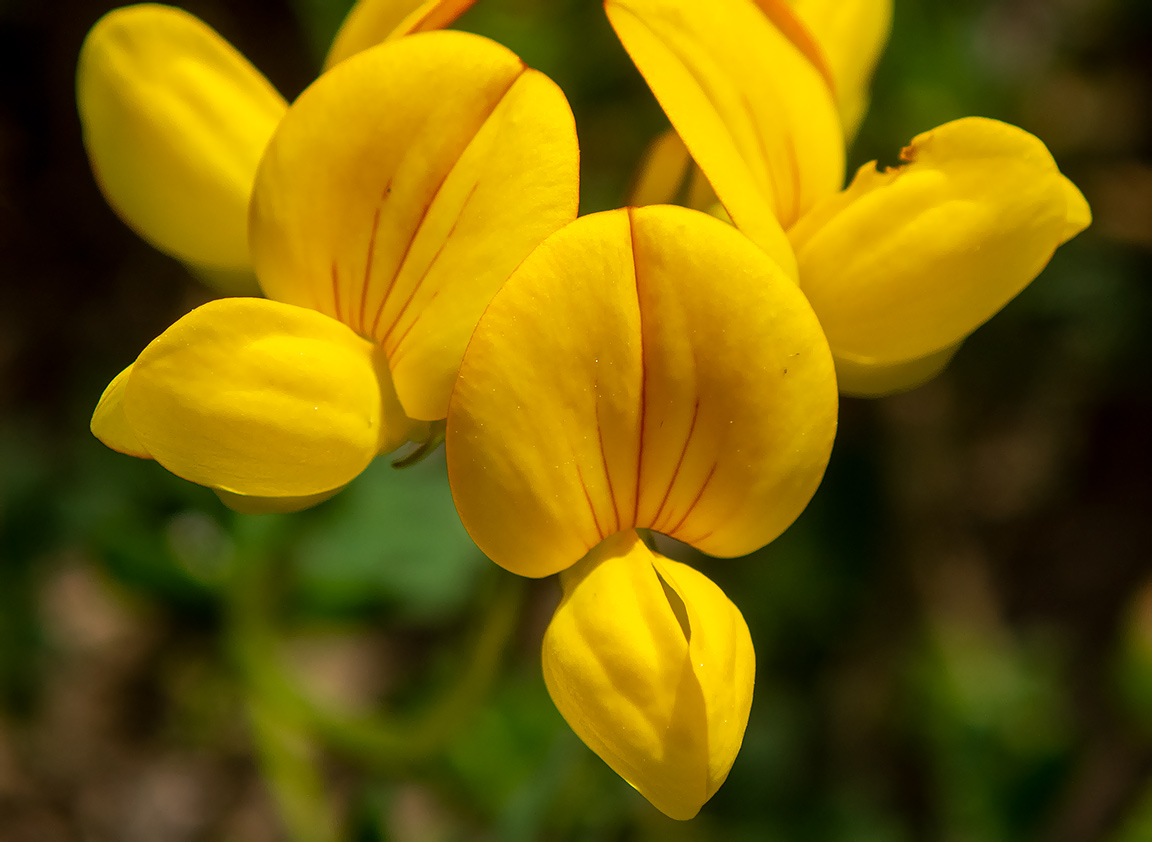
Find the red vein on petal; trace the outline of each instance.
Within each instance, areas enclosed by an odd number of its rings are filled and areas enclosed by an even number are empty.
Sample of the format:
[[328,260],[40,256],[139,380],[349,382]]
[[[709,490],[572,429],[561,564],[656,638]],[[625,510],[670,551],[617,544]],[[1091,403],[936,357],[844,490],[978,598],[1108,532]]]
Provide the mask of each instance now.
[[574,466],[587,503],[597,532],[602,541],[605,536],[604,532],[599,522],[592,499],[585,481],[580,470],[579,463],[574,461]]
[[699,543],[703,541],[715,533],[715,529],[706,532],[698,536],[695,536],[690,539],[683,537],[676,539],[690,545],[698,547]]
[[645,435],[645,425],[647,405],[647,374],[644,335],[643,301],[640,286],[640,277],[636,254],[633,212],[633,208],[629,207],[626,210],[629,226],[629,233],[638,308],[638,316],[640,324],[640,371],[641,377],[636,476],[634,494],[634,507],[631,525],[636,525],[638,521]]
[[602,430],[599,419],[598,406],[598,382],[594,388],[597,394],[597,398],[594,404],[594,411],[599,445],[602,458],[602,462],[609,493],[613,506],[614,513],[616,521],[616,531],[620,531],[621,527],[621,521],[619,509],[614,490],[609,470],[609,467],[603,440]]
[[652,528],[659,530],[657,524],[670,497],[672,490],[682,466],[697,422],[700,405],[700,399],[697,395],[689,430],[685,438],[683,447],[662,500],[652,519]]
[[397,341],[391,351],[386,351],[392,368],[394,369],[399,363],[403,356],[400,351],[404,341],[416,325],[428,311],[432,303],[439,294],[440,290],[435,290],[425,306],[418,312],[404,332]]
[[671,530],[667,530],[666,534],[675,537],[675,533],[680,530],[702,497],[718,466],[718,462],[714,462],[699,491],[681,518]]
[[[479,180],[472,187],[464,201],[450,229],[441,243],[432,259],[427,265],[406,299],[399,309],[391,324],[382,336],[377,337],[382,344],[386,342],[402,318],[433,267],[437,262],[454,233],[463,216],[465,210],[478,189]],[[386,296],[381,302],[374,319],[371,334],[377,336],[377,329],[387,301]]]
[[364,335],[364,320],[369,283],[371,278],[372,268],[382,206],[378,205],[375,209],[370,237],[367,251],[364,278],[361,294],[359,321],[359,332]]
[[441,191],[458,164],[460,159],[499,106],[518,79],[529,69],[522,61],[521,68],[495,100],[491,109],[479,123],[476,131],[463,147],[455,162],[449,166],[418,215],[410,236],[398,261],[394,272],[382,297],[378,313],[383,311],[396,283],[406,264],[415,241],[423,227],[430,209],[435,203]]

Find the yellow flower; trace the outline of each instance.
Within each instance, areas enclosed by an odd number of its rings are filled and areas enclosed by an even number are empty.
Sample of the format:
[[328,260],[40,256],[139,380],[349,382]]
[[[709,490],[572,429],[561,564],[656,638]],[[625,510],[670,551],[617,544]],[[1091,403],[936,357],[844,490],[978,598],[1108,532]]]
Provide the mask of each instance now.
[[[879,395],[916,386],[941,371],[960,342],[1019,292],[1043,269],[1056,247],[1090,224],[1090,211],[1080,192],[1059,170],[1042,142],[1016,127],[979,117],[958,120],[917,136],[903,153],[904,165],[880,174],[872,163],[861,168],[850,186],[843,191],[845,156],[842,119],[827,72],[786,35],[804,26],[782,2],[756,1],[774,9],[771,16],[751,0],[718,0],[705,4],[681,0],[605,0],[612,25],[733,222],[796,277],[820,319],[834,355],[841,390],[850,394]],[[851,120],[861,107],[856,95],[841,107]],[[782,29],[772,20],[789,20]]]
[[[253,292],[246,214],[259,159],[288,105],[278,92],[244,57],[201,20],[179,9],[155,4],[140,4],[112,10],[97,22],[84,41],[77,68],[77,101],[86,148],[95,178],[110,205],[126,223],[156,248],[186,263],[201,276],[225,292]],[[448,24],[475,0],[359,0],[333,42],[326,66],[382,41]]]
[[292,510],[328,497],[362,471],[376,455],[428,434],[428,422],[445,418],[449,396],[468,337],[496,288],[540,241],[576,216],[578,155],[573,117],[560,88],[506,49],[480,36],[436,31],[393,41],[349,58],[323,75],[287,110],[268,145],[255,179],[251,212],[251,252],[256,275],[269,299],[231,298],[214,301],[186,315],[159,337],[108,387],[92,419],[93,432],[114,450],[155,459],[176,475],[221,491],[226,503],[242,510]]
[[837,398],[832,359],[815,316],[800,291],[774,262],[736,229],[705,214],[668,205],[618,210],[582,217],[546,239],[496,293],[468,345],[449,407],[446,444],[449,478],[462,521],[480,548],[497,563],[520,575],[545,576],[583,562],[564,577],[565,599],[545,637],[545,672],[555,703],[584,741],[660,809],[677,818],[690,818],[719,786],[735,758],[745,725],[753,678],[751,645],[738,610],[703,576],[650,553],[636,538],[636,527],[663,533],[716,556],[747,554],[777,537],[804,508],[823,476],[836,426]]

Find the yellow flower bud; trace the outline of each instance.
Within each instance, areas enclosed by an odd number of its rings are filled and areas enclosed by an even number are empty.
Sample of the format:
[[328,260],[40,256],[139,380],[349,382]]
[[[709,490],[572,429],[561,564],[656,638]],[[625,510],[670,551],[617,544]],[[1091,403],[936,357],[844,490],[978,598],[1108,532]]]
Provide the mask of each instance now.
[[573,729],[608,765],[666,815],[682,821],[694,817],[725,780],[741,744],[750,709],[754,682],[755,660],[749,631],[738,609],[711,580],[689,566],[659,556],[647,548],[633,529],[609,536],[578,563],[560,575],[565,594],[544,636],[543,672],[552,700]]

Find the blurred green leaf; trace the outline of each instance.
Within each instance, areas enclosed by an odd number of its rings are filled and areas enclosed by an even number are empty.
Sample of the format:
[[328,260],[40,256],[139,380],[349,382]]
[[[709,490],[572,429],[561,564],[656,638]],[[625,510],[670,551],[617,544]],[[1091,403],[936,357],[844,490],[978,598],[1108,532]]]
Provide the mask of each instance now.
[[302,604],[323,611],[343,614],[385,605],[401,619],[413,622],[435,622],[462,609],[482,571],[489,563],[475,546],[458,519],[447,482],[443,451],[403,471],[393,469],[385,458],[377,460],[356,481],[311,516],[293,550],[297,591]]

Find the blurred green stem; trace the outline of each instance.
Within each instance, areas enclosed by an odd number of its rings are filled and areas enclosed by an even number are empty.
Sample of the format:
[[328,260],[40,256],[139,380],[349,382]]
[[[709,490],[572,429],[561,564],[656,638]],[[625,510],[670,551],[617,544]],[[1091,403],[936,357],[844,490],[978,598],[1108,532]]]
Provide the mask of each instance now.
[[517,625],[525,589],[523,579],[498,571],[496,585],[477,626],[467,637],[474,642],[464,658],[456,680],[417,717],[402,719],[381,713],[365,716],[345,716],[307,702],[314,727],[335,748],[358,759],[377,770],[385,771],[429,757],[441,749],[473,710],[486,698],[497,674],[505,647]]
[[332,811],[316,761],[316,739],[376,771],[391,771],[429,757],[439,751],[466,718],[486,697],[497,674],[504,649],[517,625],[525,591],[523,579],[494,570],[495,585],[476,626],[466,638],[472,642],[452,683],[415,717],[397,717],[383,712],[361,716],[340,714],[309,698],[280,663],[273,606],[276,590],[276,559],[290,539],[285,519],[279,515],[238,516],[234,531],[237,549],[227,593],[226,645],[245,696],[262,771],[278,803],[292,840],[310,842],[337,838]]
[[334,842],[339,838],[332,809],[318,765],[314,736],[290,694],[267,674],[274,655],[274,634],[270,620],[275,553],[272,545],[284,530],[281,516],[238,518],[236,524],[237,553],[230,573],[226,595],[225,646],[238,675],[247,711],[254,745],[262,776],[276,803],[290,839],[296,842]]

